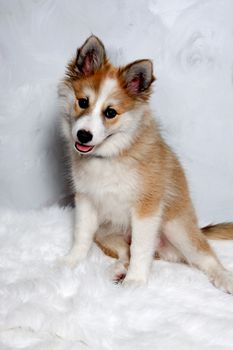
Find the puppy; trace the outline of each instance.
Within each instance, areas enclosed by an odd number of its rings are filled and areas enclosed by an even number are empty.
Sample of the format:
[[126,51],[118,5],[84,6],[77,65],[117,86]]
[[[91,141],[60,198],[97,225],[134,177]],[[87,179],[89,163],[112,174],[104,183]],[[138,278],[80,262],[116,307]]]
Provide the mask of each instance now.
[[114,67],[107,58],[104,46],[98,38],[92,34],[77,51],[76,57],[69,62],[64,80],[59,85],[59,95],[63,109],[62,130],[68,144],[71,166],[72,179],[75,191],[75,222],[73,247],[64,260],[69,266],[74,267],[87,256],[91,244],[95,240],[105,253],[118,259],[113,269],[113,280],[123,280],[123,285],[142,285],[148,281],[151,264],[155,256],[166,260],[187,263],[203,271],[215,286],[229,293],[233,293],[233,277],[221,264],[207,241],[206,237],[229,239],[233,239],[233,224],[221,224],[199,229],[195,212],[191,201],[186,179],[182,168],[176,156],[161,137],[149,106],[152,84],[154,80],[152,61],[146,59],[136,61],[123,67]]

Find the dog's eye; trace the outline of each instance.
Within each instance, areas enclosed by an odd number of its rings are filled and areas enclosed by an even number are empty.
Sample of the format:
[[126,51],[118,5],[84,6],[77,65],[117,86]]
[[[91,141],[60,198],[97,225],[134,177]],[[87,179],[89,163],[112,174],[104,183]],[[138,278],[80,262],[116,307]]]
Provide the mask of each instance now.
[[80,98],[79,100],[78,98],[79,107],[83,109],[84,109],[88,108],[89,104],[89,102],[88,98]]
[[115,117],[117,114],[116,110],[110,107],[108,107],[104,112],[105,117],[110,119]]

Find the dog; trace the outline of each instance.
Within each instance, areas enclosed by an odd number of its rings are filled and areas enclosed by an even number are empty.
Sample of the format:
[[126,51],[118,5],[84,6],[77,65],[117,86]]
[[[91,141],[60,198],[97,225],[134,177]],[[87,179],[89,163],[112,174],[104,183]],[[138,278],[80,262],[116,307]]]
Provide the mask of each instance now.
[[117,258],[112,270],[112,279],[126,286],[139,286],[147,283],[153,258],[158,258],[174,262],[183,262],[202,270],[215,286],[229,293],[233,294],[233,275],[223,267],[208,242],[208,238],[217,239],[233,239],[233,223],[218,224],[199,229],[194,208],[192,204],[184,172],[176,156],[160,135],[157,124],[149,106],[152,84],[155,80],[152,61],[148,59],[138,60],[122,67],[114,67],[108,60],[103,43],[92,34],[77,51],[76,57],[68,63],[66,74],[59,86],[59,96],[62,108],[62,132],[67,142],[71,166],[71,173],[75,194],[75,211],[74,242],[72,248],[64,260],[67,265],[74,267],[86,257],[94,240],[107,255]]

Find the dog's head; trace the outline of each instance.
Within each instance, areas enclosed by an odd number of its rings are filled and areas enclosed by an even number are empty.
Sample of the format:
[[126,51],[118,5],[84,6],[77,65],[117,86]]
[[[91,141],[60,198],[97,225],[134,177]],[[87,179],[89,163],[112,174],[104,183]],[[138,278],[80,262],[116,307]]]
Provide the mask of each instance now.
[[151,84],[154,80],[152,62],[149,60],[138,60],[124,67],[113,67],[109,62],[106,56],[104,45],[97,37],[92,35],[85,42],[77,51],[77,55],[68,65],[66,76],[59,86],[59,94],[64,109],[63,128],[64,134],[80,154],[105,157],[109,157],[118,154],[130,145],[136,134],[139,127],[147,106],[151,91]]

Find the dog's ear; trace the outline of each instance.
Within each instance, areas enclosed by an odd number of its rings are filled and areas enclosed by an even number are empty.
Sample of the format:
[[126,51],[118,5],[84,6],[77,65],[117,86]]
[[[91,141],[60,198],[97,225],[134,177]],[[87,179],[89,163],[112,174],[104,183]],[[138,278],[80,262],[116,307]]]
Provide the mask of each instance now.
[[106,54],[105,49],[103,44],[96,36],[92,35],[85,41],[85,43],[77,50],[76,63],[75,61],[76,66],[76,70],[82,75],[88,76],[93,74],[99,69],[100,69],[103,64],[106,60]]
[[153,66],[152,61],[151,61],[147,59],[143,59],[145,60],[139,60],[132,63],[123,68],[120,73],[123,79],[124,88],[126,88],[129,94],[136,97],[142,94],[148,90],[151,84],[155,79],[154,75],[153,74]]

